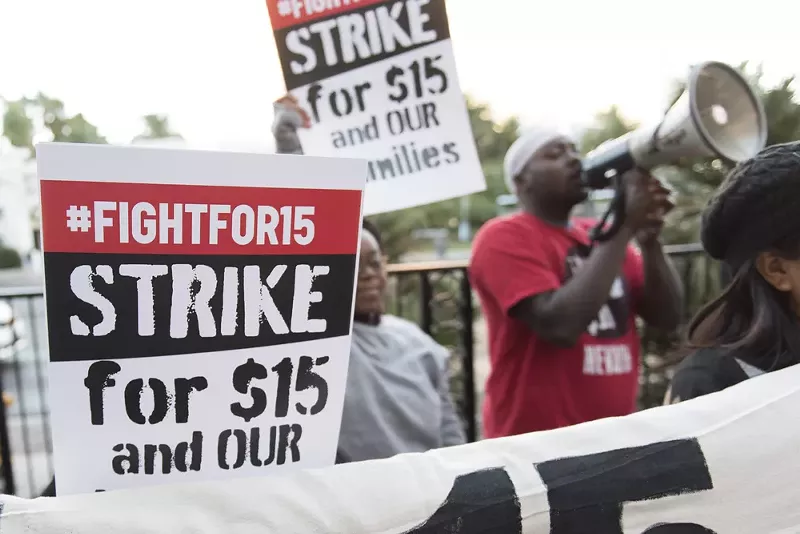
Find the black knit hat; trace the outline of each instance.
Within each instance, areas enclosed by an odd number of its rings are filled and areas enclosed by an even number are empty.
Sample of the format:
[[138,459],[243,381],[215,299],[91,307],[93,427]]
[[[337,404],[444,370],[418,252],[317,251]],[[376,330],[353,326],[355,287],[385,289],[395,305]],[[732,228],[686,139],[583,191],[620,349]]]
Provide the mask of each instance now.
[[800,250],[800,141],[767,147],[752,158],[740,163],[731,171],[704,210],[701,221],[701,240],[705,249],[713,258],[723,260],[735,267],[768,249]]

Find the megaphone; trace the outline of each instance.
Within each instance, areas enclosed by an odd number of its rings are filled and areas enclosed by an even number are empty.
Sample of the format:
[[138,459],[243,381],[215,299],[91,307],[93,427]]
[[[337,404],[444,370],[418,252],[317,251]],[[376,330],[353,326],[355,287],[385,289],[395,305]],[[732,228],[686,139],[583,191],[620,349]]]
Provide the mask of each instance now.
[[[635,167],[649,170],[660,165],[675,163],[680,159],[701,157],[718,158],[734,163],[750,158],[765,147],[767,138],[766,115],[760,100],[743,76],[730,66],[720,62],[710,61],[693,66],[690,71],[687,88],[659,123],[644,127],[602,144],[585,157],[583,179],[585,187],[599,189],[615,186],[617,193],[603,218],[592,234],[593,241],[605,241],[614,235],[624,221],[624,188],[620,178],[623,173]],[[609,229],[602,229],[612,211],[615,219]]]

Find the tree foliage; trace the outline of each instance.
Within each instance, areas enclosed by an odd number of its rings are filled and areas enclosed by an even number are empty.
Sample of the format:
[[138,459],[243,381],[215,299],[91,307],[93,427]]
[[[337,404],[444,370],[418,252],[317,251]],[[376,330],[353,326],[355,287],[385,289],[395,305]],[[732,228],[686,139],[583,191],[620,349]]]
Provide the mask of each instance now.
[[56,142],[81,143],[107,143],[106,139],[99,134],[97,127],[92,124],[80,113],[73,115],[66,114],[64,103],[60,100],[49,97],[40,92],[31,104],[41,109],[44,125],[52,135],[52,140]]
[[33,145],[34,127],[33,121],[28,114],[24,100],[11,101],[6,104],[6,110],[3,116],[3,134],[10,142],[14,147],[32,149]]
[[[34,138],[40,133],[46,133],[49,140],[58,142],[107,144],[106,138],[100,134],[97,127],[86,119],[85,115],[78,113],[73,115],[66,112],[64,102],[40,92],[34,97],[25,97],[15,100],[6,101],[2,124],[2,133],[13,146],[30,150],[33,157]],[[134,139],[181,138],[180,134],[173,131],[166,115],[150,114],[143,117],[144,131]],[[37,132],[38,125],[42,131]]]
[[145,139],[158,139],[173,138],[182,139],[181,135],[173,131],[169,122],[169,116],[157,114],[148,114],[142,118],[144,125],[144,131],[135,137],[134,140]]
[[617,138],[635,129],[637,124],[624,117],[617,105],[613,105],[608,110],[600,112],[595,116],[592,124],[584,133],[580,143],[582,151],[586,153],[596,148],[605,141]]
[[7,101],[3,118],[3,135],[10,141],[13,146],[29,149],[33,155],[34,138],[36,134],[36,122],[33,117],[39,118],[43,127],[49,132],[51,141],[82,143],[106,143],[106,139],[100,135],[96,126],[91,123],[80,113],[73,115],[66,113],[64,104],[61,100],[50,97],[40,92],[33,98],[24,97],[13,101]]
[[509,118],[501,122],[495,122],[488,104],[479,102],[467,97],[467,107],[470,121],[479,157],[482,162],[491,161],[501,161],[509,147],[518,138],[519,122],[515,117]]

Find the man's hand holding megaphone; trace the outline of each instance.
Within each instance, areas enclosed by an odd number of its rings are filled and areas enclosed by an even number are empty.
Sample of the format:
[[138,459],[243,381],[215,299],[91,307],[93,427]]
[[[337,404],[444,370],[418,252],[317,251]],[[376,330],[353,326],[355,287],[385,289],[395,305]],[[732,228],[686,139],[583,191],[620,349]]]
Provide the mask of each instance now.
[[675,207],[669,197],[671,192],[647,171],[638,168],[626,172],[623,176],[626,188],[626,200],[625,223],[634,233],[636,239],[642,248],[656,243],[664,224],[665,217]]
[[[673,165],[685,158],[719,158],[730,163],[736,163],[754,156],[767,144],[767,121],[761,100],[741,73],[724,63],[709,61],[694,66],[690,69],[686,90],[660,121],[646,125],[602,144],[588,154],[583,163],[583,182],[590,189],[616,188],[615,199],[592,232],[592,239],[596,242],[608,241],[620,228],[623,204],[620,200],[625,184],[613,179],[633,168],[652,169],[662,165]],[[641,236],[646,244],[659,234],[655,229]],[[661,219],[671,209],[671,205],[664,204]],[[606,228],[606,222],[612,214],[615,222]],[[653,211],[654,221],[658,221],[658,214]]]
[[622,174],[625,198],[625,214],[622,226],[625,235],[634,237],[638,243],[642,263],[645,286],[638,307],[638,314],[651,326],[669,331],[679,323],[683,297],[683,289],[678,275],[665,253],[658,238],[663,227],[665,217],[675,206],[669,199],[670,191],[647,171],[639,168],[635,168]]

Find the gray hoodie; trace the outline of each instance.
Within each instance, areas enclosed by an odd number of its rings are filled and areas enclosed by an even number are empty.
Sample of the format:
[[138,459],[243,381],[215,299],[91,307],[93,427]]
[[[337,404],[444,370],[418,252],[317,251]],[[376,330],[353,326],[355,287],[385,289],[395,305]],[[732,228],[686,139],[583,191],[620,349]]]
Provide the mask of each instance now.
[[[450,396],[448,366],[449,352],[421,330],[417,325],[399,317],[384,315],[377,325],[354,322],[347,382],[337,457],[337,462],[359,461],[389,457],[399,453],[422,452],[436,448],[465,443],[465,438],[462,423],[457,415]],[[296,130],[299,124],[298,114],[276,105],[273,128],[278,153],[303,154]]]

